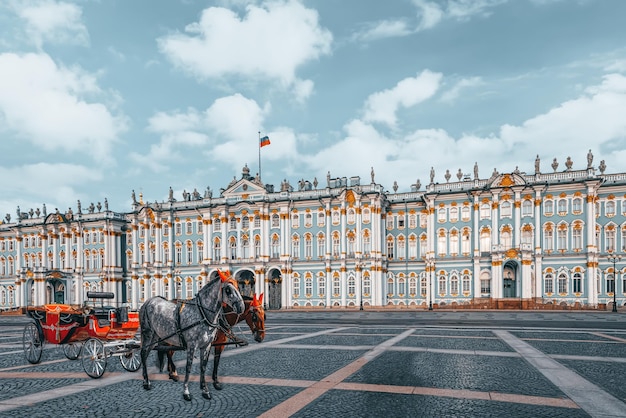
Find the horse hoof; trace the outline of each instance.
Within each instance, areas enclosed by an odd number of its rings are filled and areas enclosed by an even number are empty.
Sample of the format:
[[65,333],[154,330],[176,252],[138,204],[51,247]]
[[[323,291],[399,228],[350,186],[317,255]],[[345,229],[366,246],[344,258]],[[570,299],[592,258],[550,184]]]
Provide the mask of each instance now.
[[177,382],[179,381],[179,377],[178,375],[174,375],[170,374],[169,377],[172,381]]
[[191,401],[192,398],[190,394],[183,394],[183,396],[184,400],[189,401]]
[[144,383],[143,386],[144,389],[147,390],[151,390],[152,388],[152,387],[151,383]]
[[204,399],[210,400],[211,398],[211,394],[208,392],[203,392],[202,395]]
[[219,382],[214,380],[213,385],[216,390],[221,390],[223,389],[223,385]]

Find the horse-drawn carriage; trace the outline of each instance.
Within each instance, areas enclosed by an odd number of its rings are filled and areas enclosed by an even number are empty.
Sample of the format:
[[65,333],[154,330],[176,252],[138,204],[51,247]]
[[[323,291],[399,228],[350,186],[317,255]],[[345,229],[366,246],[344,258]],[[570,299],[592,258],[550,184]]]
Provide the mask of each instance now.
[[100,303],[86,304],[81,307],[63,304],[48,304],[41,306],[27,308],[27,315],[34,320],[26,325],[23,334],[23,347],[27,361],[33,364],[40,363],[45,343],[62,345],[65,356],[71,360],[81,359],[84,371],[92,378],[100,378],[106,369],[107,359],[114,356],[119,357],[123,369],[133,372],[141,368],[140,341],[135,338],[139,328],[138,312],[129,312],[127,307],[104,306],[104,300],[113,299],[115,294],[108,292],[87,292],[87,299],[100,300]]

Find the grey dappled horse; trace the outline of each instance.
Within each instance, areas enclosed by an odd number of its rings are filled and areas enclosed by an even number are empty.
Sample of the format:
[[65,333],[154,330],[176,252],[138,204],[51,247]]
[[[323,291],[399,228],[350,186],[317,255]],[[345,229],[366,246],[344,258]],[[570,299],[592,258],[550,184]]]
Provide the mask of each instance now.
[[140,307],[139,315],[141,334],[141,355],[144,381],[143,386],[145,390],[151,390],[151,384],[148,377],[146,361],[151,350],[158,346],[169,345],[178,346],[187,351],[187,357],[183,396],[185,400],[191,400],[188,385],[189,377],[195,351],[200,350],[200,383],[202,395],[206,400],[211,398],[205,378],[205,373],[211,346],[216,334],[217,324],[223,303],[231,307],[237,315],[241,314],[245,309],[242,297],[238,290],[237,283],[229,274],[218,271],[220,277],[212,280],[202,287],[196,296],[190,300],[174,303],[158,296],[149,299]]

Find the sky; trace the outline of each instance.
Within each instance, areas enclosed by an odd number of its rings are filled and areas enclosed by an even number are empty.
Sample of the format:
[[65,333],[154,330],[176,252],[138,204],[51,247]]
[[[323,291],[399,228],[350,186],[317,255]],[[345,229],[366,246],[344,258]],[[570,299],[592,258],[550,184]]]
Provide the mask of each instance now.
[[[262,181],[278,188],[285,179],[297,190],[299,180],[319,181],[319,188],[326,187],[326,177],[359,177],[367,184],[373,167],[376,181],[388,190],[407,191],[418,181],[427,185],[433,166],[436,182],[445,182],[445,171],[471,173],[477,162],[480,178],[490,178],[492,171],[534,173],[535,156],[541,157],[541,172],[552,172],[550,165],[555,157],[564,171],[567,156],[574,161],[573,169],[586,169],[588,150],[593,150],[595,168],[604,159],[609,173],[626,172],[626,0],[312,0],[202,1],[180,0],[0,0],[0,219],[45,206],[48,211],[84,208],[107,199],[110,211],[131,212],[131,191],[146,202],[166,201],[170,186],[179,201],[184,191],[213,189],[213,198],[248,166],[252,175],[259,173],[259,153]],[[271,145],[259,148],[259,136],[269,136]]]

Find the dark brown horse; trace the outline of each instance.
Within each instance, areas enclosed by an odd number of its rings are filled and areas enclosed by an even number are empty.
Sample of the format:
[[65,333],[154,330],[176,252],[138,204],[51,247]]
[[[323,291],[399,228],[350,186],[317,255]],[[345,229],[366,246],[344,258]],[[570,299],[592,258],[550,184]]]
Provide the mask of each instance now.
[[[243,295],[245,307],[243,314],[238,315],[228,306],[224,307],[223,313],[229,327],[231,327],[245,320],[254,336],[255,341],[262,342],[265,336],[265,314],[262,303],[263,299],[263,293],[257,299],[256,294],[251,298]],[[214,355],[214,360],[212,376],[214,389],[220,390],[224,387],[218,379],[218,371],[221,355],[227,344],[238,344],[237,340],[232,333],[232,331],[219,327],[213,343]],[[167,353],[169,378],[175,381],[179,380],[173,358],[174,350],[168,351],[159,351],[157,365],[162,372],[164,356]],[[228,339],[235,340],[235,342],[229,342]]]

